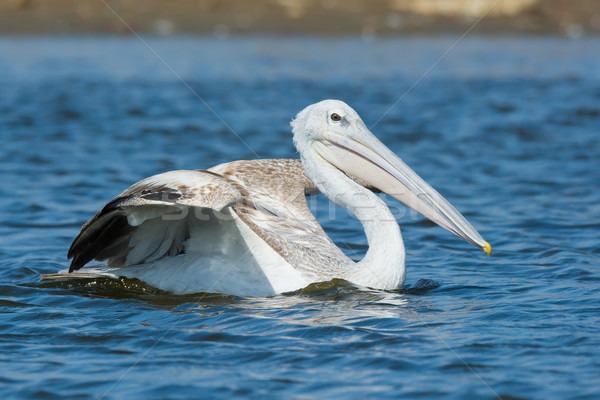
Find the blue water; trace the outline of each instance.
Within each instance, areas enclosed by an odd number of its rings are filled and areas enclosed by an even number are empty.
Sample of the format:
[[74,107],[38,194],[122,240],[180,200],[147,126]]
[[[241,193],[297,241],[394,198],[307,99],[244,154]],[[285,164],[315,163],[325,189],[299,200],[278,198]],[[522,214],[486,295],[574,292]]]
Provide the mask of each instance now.
[[[0,38],[0,271],[0,398],[155,399],[230,398],[311,398],[596,399],[600,388],[600,39],[467,37],[437,62],[456,40],[452,36],[379,40],[296,38],[276,39],[146,38],[148,47],[134,37]],[[288,122],[302,107],[325,98],[340,98],[355,108],[377,136],[453,203],[495,248],[492,258],[390,200],[403,231],[407,252],[407,284],[403,290],[388,292],[360,289],[342,281],[319,284],[299,292],[266,298],[243,298],[212,294],[181,296],[160,292],[137,281],[38,283],[39,275],[67,268],[66,251],[82,224],[111,198],[139,179],[168,170],[203,168],[236,159],[295,157]],[[359,222],[322,199],[311,205],[330,235],[350,256],[359,259],[367,248]]]

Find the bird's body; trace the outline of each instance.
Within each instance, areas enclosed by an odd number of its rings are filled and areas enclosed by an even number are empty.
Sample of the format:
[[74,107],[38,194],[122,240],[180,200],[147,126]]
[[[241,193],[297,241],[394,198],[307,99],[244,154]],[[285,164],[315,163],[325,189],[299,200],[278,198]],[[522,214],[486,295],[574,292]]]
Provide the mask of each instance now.
[[[173,171],[151,177],[137,183],[110,202],[85,224],[68,252],[73,261],[68,272],[46,275],[44,279],[85,278],[103,276],[137,278],[157,288],[177,293],[216,292],[239,295],[264,296],[303,288],[311,283],[341,278],[362,286],[383,289],[393,289],[401,286],[405,278],[405,253],[399,227],[388,207],[370,189],[379,189],[406,203],[429,218],[440,217],[438,224],[487,251],[489,246],[461,215],[368,131],[354,110],[339,101],[327,100],[308,107],[293,120],[294,142],[303,160],[267,160],[237,161],[216,166],[207,170]],[[306,197],[321,192],[353,213],[362,222],[370,248],[362,261],[356,262],[348,258],[329,238],[308,208]],[[81,268],[93,259],[107,262],[105,267]]]

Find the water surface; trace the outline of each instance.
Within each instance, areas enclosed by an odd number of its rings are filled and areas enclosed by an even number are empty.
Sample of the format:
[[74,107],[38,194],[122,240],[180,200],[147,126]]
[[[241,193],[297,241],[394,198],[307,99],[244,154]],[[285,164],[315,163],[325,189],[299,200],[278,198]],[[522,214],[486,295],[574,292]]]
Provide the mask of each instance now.
[[[145,38],[147,46],[134,38],[8,37],[0,39],[0,167],[3,175],[0,190],[0,364],[0,393],[3,398],[231,398],[466,398],[489,399],[597,398],[600,385],[599,291],[600,275],[600,40],[547,38],[466,38],[437,63],[456,38],[416,38],[363,41],[357,39],[255,38],[221,40],[189,37]],[[407,285],[395,292],[373,291],[337,281],[270,298],[244,298],[213,294],[178,296],[160,292],[139,282],[38,283],[39,275],[67,268],[66,251],[82,224],[110,199],[135,181],[166,170],[203,168],[237,159],[298,157],[291,143],[289,119],[304,107],[325,98],[340,98],[355,108],[379,138],[453,203],[495,248],[492,258],[392,201],[407,247]],[[333,239],[353,258],[359,259],[367,249],[360,223],[322,198],[311,206]]]

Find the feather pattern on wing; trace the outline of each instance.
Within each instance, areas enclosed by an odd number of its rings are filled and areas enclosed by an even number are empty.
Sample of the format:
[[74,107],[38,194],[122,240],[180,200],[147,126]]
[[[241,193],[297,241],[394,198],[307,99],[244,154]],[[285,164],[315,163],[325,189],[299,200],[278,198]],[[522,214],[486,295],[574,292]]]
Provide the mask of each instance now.
[[[306,195],[318,194],[318,190],[312,181],[306,176],[299,160],[281,159],[279,160],[260,160],[232,162],[211,168],[210,171],[216,172],[227,178],[242,193],[243,199],[232,206],[233,211],[256,233],[291,265],[308,278],[323,277],[324,269],[333,278],[339,275],[340,268],[347,267],[350,261],[344,254],[331,240],[317,221],[307,205]],[[318,267],[328,265],[326,269]]]
[[202,170],[179,170],[152,176],[133,185],[110,202],[99,212],[85,224],[69,250],[68,257],[73,259],[69,272],[79,269],[93,259],[100,261],[107,260],[107,265],[114,267],[137,264],[156,260],[166,255],[177,255],[183,251],[183,244],[188,234],[186,224],[189,207],[210,209],[219,211],[241,200],[242,196],[228,181],[216,174]]
[[[237,161],[219,165],[208,170],[172,171],[147,178],[135,184],[114,199],[85,224],[70,248],[68,256],[74,258],[68,272],[77,271],[91,260],[106,261],[110,274],[119,275],[119,268],[128,267],[123,275],[140,274],[158,287],[162,285],[172,291],[189,292],[185,282],[175,283],[176,277],[164,271],[168,279],[161,276],[156,268],[178,268],[188,264],[195,279],[202,279],[202,274],[210,274],[216,282],[219,275],[210,267],[202,268],[200,257],[212,257],[212,266],[219,258],[236,265],[240,277],[246,275],[249,284],[258,277],[265,276],[254,283],[257,293],[268,293],[273,287],[281,284],[281,290],[301,283],[334,278],[352,263],[327,235],[312,214],[306,202],[306,197],[320,192],[306,175],[300,160],[279,159],[267,160]],[[255,255],[252,246],[245,252],[238,241],[245,240],[248,247],[255,239],[244,236],[252,232],[261,243],[263,253]],[[221,212],[231,220],[204,218],[202,210]],[[227,246],[238,243],[235,251]],[[238,219],[243,226],[233,222],[231,218]],[[266,249],[274,255],[266,256]],[[181,255],[186,255],[180,259],[173,258]]]

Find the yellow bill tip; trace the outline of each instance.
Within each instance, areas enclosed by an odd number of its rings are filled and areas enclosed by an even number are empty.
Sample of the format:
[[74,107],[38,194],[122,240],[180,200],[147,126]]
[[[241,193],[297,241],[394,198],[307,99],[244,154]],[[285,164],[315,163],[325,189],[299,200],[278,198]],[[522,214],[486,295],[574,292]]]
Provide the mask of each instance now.
[[484,249],[483,249],[488,255],[489,256],[491,255],[492,251],[492,249],[489,243],[488,242],[484,242]]

